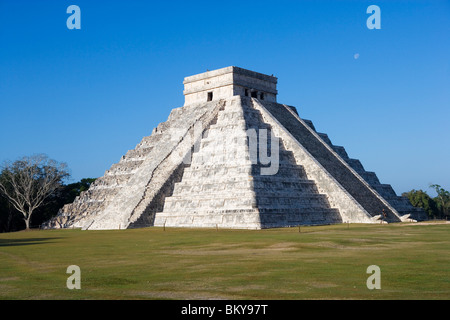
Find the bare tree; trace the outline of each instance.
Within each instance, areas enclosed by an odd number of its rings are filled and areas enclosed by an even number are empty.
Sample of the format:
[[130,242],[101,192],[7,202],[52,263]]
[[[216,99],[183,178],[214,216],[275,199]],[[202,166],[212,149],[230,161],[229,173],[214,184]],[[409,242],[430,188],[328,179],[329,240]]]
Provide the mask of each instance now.
[[30,224],[30,219],[35,209],[41,206],[44,202],[62,183],[69,175],[67,164],[58,162],[49,158],[43,154],[40,154],[22,158],[12,163],[8,161],[4,163],[0,178],[0,193],[4,195],[12,205],[16,209],[22,214],[27,230],[29,230]]

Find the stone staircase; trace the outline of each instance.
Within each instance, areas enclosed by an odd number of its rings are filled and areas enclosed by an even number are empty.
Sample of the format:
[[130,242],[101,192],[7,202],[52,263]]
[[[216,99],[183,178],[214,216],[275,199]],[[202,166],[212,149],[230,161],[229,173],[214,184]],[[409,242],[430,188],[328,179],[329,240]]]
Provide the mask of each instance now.
[[[171,193],[171,187],[184,168],[183,159],[191,150],[196,139],[194,129],[196,123],[200,123],[206,127],[216,118],[217,114],[222,107],[223,101],[214,101],[209,103],[189,105],[178,109],[173,109],[167,121],[159,124],[153,131],[151,136],[144,137],[135,149],[129,151],[101,177],[96,180],[87,191],[83,192],[73,203],[64,206],[59,212],[57,216],[44,224],[42,228],[66,228],[101,229],[124,229],[134,224],[144,226],[151,225],[155,211],[162,207],[164,200],[164,193]],[[140,219],[143,213],[145,217]]]
[[[250,100],[235,96],[218,115],[217,123],[210,127],[201,141],[200,150],[193,154],[191,166],[185,169],[181,181],[176,183],[172,196],[166,198],[163,212],[156,214],[155,226],[208,227],[233,228],[255,228],[284,227],[290,225],[336,223],[341,221],[338,210],[330,208],[326,195],[319,194],[313,181],[307,179],[303,168],[295,162],[292,153],[284,149],[282,144],[277,140],[280,149],[278,163],[279,167],[275,175],[261,175],[263,166],[258,159],[251,159],[249,152],[248,130],[266,129],[270,136],[270,126],[264,123],[258,111],[251,107]],[[269,138],[267,149],[271,150],[271,142]]]

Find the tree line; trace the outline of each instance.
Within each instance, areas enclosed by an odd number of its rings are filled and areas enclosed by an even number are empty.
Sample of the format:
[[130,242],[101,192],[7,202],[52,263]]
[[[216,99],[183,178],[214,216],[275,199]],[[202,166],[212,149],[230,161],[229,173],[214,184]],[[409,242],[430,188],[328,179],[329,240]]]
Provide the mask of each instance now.
[[1,167],[0,178],[0,232],[8,232],[38,228],[45,222],[54,217],[63,206],[68,203],[72,203],[77,196],[83,191],[87,190],[95,180],[94,178],[86,178],[74,183],[67,184],[66,182],[70,176],[67,164],[50,159],[44,154],[23,157],[13,162],[5,161]]
[[[94,178],[85,178],[75,183],[65,184],[70,176],[67,164],[50,159],[44,153],[31,156],[25,156],[13,162],[5,161],[1,167],[0,178],[0,232],[7,232],[37,228],[45,222],[54,217],[65,204],[73,202],[76,196],[88,189],[95,180]],[[432,198],[423,190],[412,190],[401,195],[407,197],[413,206],[422,208],[427,212],[429,219],[447,219],[450,212],[450,193],[439,185],[433,184],[429,186],[436,191],[437,196]]]
[[450,213],[450,192],[446,190],[437,184],[431,184],[430,188],[434,189],[437,195],[436,197],[432,197],[428,195],[426,191],[420,190],[412,190],[408,192],[404,192],[401,196],[407,197],[413,206],[423,208],[427,214],[429,219],[447,219]]

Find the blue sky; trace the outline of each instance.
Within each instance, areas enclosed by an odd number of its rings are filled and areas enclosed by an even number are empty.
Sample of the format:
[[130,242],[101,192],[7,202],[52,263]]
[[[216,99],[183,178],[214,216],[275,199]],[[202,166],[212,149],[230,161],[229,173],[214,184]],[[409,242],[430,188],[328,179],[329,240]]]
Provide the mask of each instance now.
[[[50,1],[0,0],[0,162],[35,153],[46,153],[52,158],[69,164],[74,182],[86,177],[99,177],[128,150],[134,148],[158,123],[166,121],[171,109],[183,106],[183,79],[187,76],[233,65],[278,77],[278,102],[296,106],[302,118],[312,120],[318,131],[327,133],[334,144],[344,146],[350,157],[360,159],[366,170],[376,172],[382,183],[391,184],[398,194],[413,189],[422,189],[434,195],[428,184],[437,183],[450,191],[450,124],[450,1],[149,1],[128,0],[124,1]],[[81,30],[69,30],[66,25],[68,5],[79,5],[81,12]],[[381,29],[368,30],[366,8],[373,4],[381,8]]]

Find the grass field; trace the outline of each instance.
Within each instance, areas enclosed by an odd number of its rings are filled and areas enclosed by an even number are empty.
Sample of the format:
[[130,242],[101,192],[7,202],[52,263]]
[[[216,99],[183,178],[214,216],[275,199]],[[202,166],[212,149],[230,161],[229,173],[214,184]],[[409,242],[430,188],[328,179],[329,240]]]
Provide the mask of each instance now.
[[[252,299],[450,299],[450,224],[440,223],[424,225],[403,223],[384,225],[341,225],[308,227],[296,228],[257,230],[236,230],[155,228],[109,231],[53,230],[0,234],[0,299]],[[69,290],[66,286],[68,265],[78,265],[81,270],[81,290]],[[368,290],[366,268],[371,265],[378,265],[381,271],[381,289]]]

